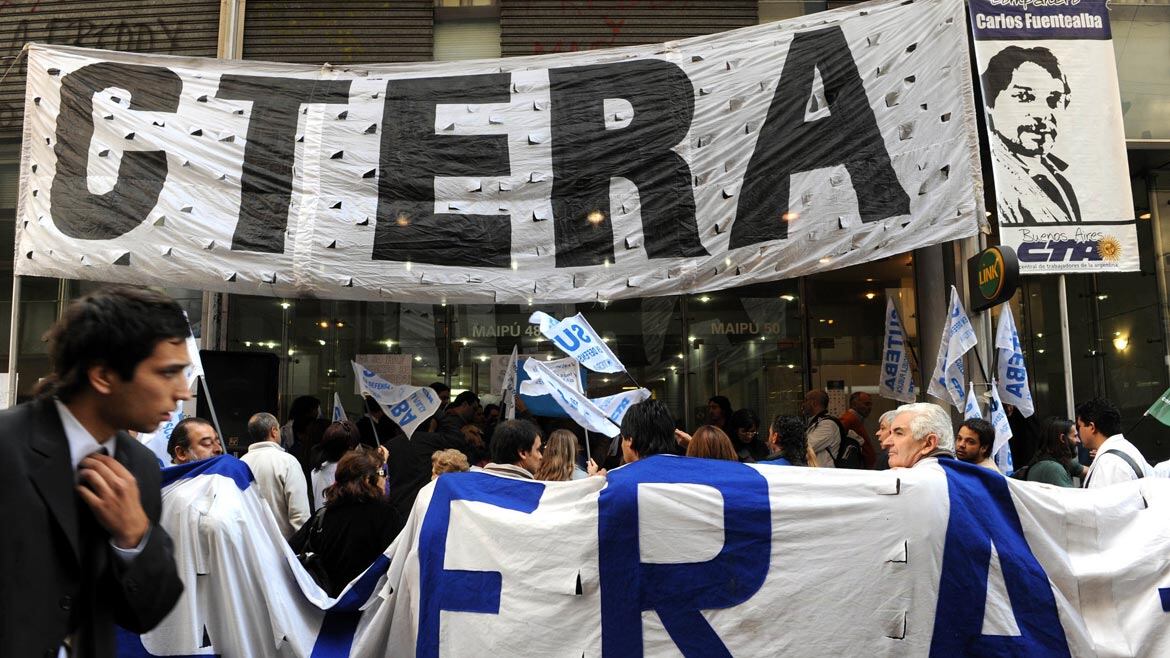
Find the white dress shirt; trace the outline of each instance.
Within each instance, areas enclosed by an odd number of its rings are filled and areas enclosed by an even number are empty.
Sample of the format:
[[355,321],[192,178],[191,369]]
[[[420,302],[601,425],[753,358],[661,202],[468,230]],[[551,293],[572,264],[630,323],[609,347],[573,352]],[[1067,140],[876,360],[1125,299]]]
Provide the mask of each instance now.
[[1132,458],[1142,472],[1144,477],[1149,477],[1153,474],[1153,470],[1138,449],[1120,434],[1116,434],[1107,438],[1099,447],[1085,477],[1085,488],[1097,488],[1120,482],[1124,482],[1138,479],[1132,467],[1122,458],[1114,454],[1105,454],[1109,450],[1117,450],[1125,453]]
[[251,444],[241,460],[249,466],[255,479],[258,492],[272,512],[285,538],[291,537],[311,516],[305,476],[297,459],[285,451],[276,441],[259,441]]

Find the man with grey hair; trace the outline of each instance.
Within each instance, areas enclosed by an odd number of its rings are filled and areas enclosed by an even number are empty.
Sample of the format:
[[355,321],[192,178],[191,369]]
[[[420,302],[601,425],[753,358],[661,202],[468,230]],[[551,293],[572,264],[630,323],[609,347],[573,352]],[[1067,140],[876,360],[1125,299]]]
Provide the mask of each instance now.
[[954,435],[949,414],[941,406],[930,403],[913,403],[901,406],[897,409],[889,431],[882,439],[882,446],[888,454],[888,461],[891,468],[906,468],[913,467],[924,459],[944,457],[954,458]]
[[281,432],[278,420],[270,413],[257,413],[250,418],[247,427],[252,442],[242,459],[250,468],[254,476],[258,493],[272,512],[283,535],[287,540],[311,517],[306,479],[298,460],[286,452],[280,443]]

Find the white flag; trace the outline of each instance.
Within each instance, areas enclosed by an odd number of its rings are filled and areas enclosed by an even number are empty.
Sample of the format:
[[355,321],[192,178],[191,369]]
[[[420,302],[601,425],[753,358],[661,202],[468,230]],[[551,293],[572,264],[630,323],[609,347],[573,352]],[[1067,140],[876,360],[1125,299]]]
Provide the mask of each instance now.
[[201,360],[198,346],[190,326],[189,318],[184,310],[184,316],[188,323],[189,331],[186,340],[186,346],[188,357],[191,362],[190,370],[187,372],[188,388],[192,387],[196,378],[205,375],[204,369]]
[[998,455],[1001,449],[1005,448],[1012,437],[1012,431],[1001,401],[996,383],[993,379],[991,390],[990,415],[990,421],[995,430],[995,439],[992,450],[992,455]]
[[[561,359],[549,361],[542,361],[542,365],[552,372],[556,377],[579,393],[584,393],[580,375],[580,365],[572,356]],[[551,390],[541,382],[534,379],[529,379],[520,383],[519,394],[532,397],[551,394]],[[528,357],[525,361],[535,359],[537,357]]]
[[347,420],[347,415],[340,401],[339,393],[335,391],[334,395],[332,417],[332,422],[338,422]]
[[612,437],[618,436],[620,432],[619,428],[609,420],[606,413],[600,409],[590,400],[559,378],[538,359],[530,358],[525,361],[524,367],[530,378],[539,382],[549,390],[553,398],[572,419],[586,429]]
[[406,385],[393,385],[356,362],[351,361],[355,377],[362,395],[370,395],[379,405],[384,413],[388,416],[410,437],[420,424],[439,410],[440,401],[434,390],[429,387],[418,387]]
[[1003,403],[1016,406],[1024,417],[1030,417],[1034,412],[1034,403],[1030,392],[1025,361],[1010,305],[1004,304],[1000,315],[995,342],[998,355],[998,366],[997,370],[998,384],[997,389]]
[[518,351],[518,342],[513,347],[502,382],[501,389],[499,392],[503,404],[505,408],[505,420],[514,420],[516,416],[516,390]]
[[885,334],[882,348],[883,352],[883,364],[880,372],[879,395],[887,398],[904,402],[915,402],[916,394],[904,327],[892,298],[887,298],[887,306],[885,318]]
[[982,411],[979,406],[972,382],[969,384],[964,413],[964,419],[983,419]]
[[958,409],[963,408],[966,378],[962,358],[965,353],[975,346],[977,342],[973,326],[962,305],[956,288],[952,285],[947,324],[940,341],[939,353],[927,392],[940,399],[948,400]]
[[646,388],[639,388],[635,390],[620,393],[591,400],[614,424],[620,426],[621,421],[629,407],[649,398],[651,394]]
[[581,314],[576,315],[559,321],[545,313],[536,311],[529,318],[530,323],[537,324],[542,335],[556,344],[562,351],[578,360],[583,366],[595,372],[610,373],[620,373],[626,370],[619,360]]

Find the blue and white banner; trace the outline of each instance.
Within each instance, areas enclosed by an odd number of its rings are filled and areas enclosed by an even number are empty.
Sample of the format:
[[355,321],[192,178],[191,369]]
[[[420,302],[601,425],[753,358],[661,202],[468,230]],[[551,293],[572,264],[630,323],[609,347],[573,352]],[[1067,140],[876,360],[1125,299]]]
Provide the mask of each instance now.
[[[883,471],[826,470],[657,456],[610,471],[606,478],[537,483],[480,472],[445,474],[421,490],[401,536],[337,600],[330,599],[313,583],[287,547],[242,462],[228,456],[164,471],[163,526],[175,540],[176,558],[186,589],[177,609],[156,629],[140,638],[124,635],[121,655],[249,657],[320,656],[693,656],[1170,656],[1170,562],[1150,558],[1170,554],[1170,481],[1152,477],[1107,487],[1096,495],[1013,480],[958,460],[925,460],[914,468]],[[793,555],[816,555],[834,574],[793,563]]]
[[600,409],[579,390],[570,383],[563,380],[542,361],[530,357],[524,363],[524,369],[542,394],[550,394],[553,399],[564,411],[572,419],[587,430],[600,433],[610,437],[615,437],[620,433],[619,428],[607,418],[608,414]]
[[529,318],[530,323],[538,325],[541,334],[554,343],[565,353],[579,361],[581,365],[595,372],[608,373],[617,373],[624,372],[625,368],[617,357],[589,324],[581,313],[559,321],[544,312],[536,311]]
[[927,393],[940,399],[949,401],[958,409],[963,408],[966,376],[963,361],[964,354],[976,345],[977,340],[973,326],[960,300],[957,289],[952,286],[946,327],[941,337],[937,361]]
[[611,422],[620,427],[621,421],[629,407],[650,398],[651,392],[643,387],[629,391],[624,391],[620,393],[591,400],[608,418]]
[[1001,244],[1016,250],[1021,274],[1138,271],[1139,251],[1127,156],[1123,115],[1107,0],[969,0],[977,70],[982,88]]
[[995,341],[998,362],[997,373],[997,390],[1002,402],[1016,407],[1025,418],[1034,414],[1034,405],[1029,386],[1026,364],[1010,304],[1003,304],[1001,309]]
[[339,393],[335,391],[333,397],[332,418],[332,422],[338,422],[346,420],[348,417],[340,400]]
[[893,298],[888,296],[885,317],[885,331],[883,343],[883,365],[880,373],[879,396],[903,402],[915,402],[916,392],[905,330]]
[[355,378],[362,394],[372,396],[386,414],[410,437],[420,424],[438,411],[441,402],[434,390],[429,387],[420,387],[391,384],[360,364],[351,361]]
[[968,390],[965,403],[964,412],[964,419],[983,419],[983,414],[979,406],[977,397],[974,390],[974,382],[968,383]]

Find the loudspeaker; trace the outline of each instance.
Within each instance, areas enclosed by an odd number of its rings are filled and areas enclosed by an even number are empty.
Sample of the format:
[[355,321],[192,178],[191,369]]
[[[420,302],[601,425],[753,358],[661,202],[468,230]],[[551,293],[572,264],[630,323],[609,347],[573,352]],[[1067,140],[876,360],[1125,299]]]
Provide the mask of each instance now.
[[[279,390],[279,359],[274,353],[200,350],[206,381],[220,426],[225,453],[239,455],[245,453],[251,440],[247,432],[247,422],[252,415],[259,412],[268,412],[279,418],[278,400]],[[210,421],[212,416],[205,391],[200,389],[196,414]]]

